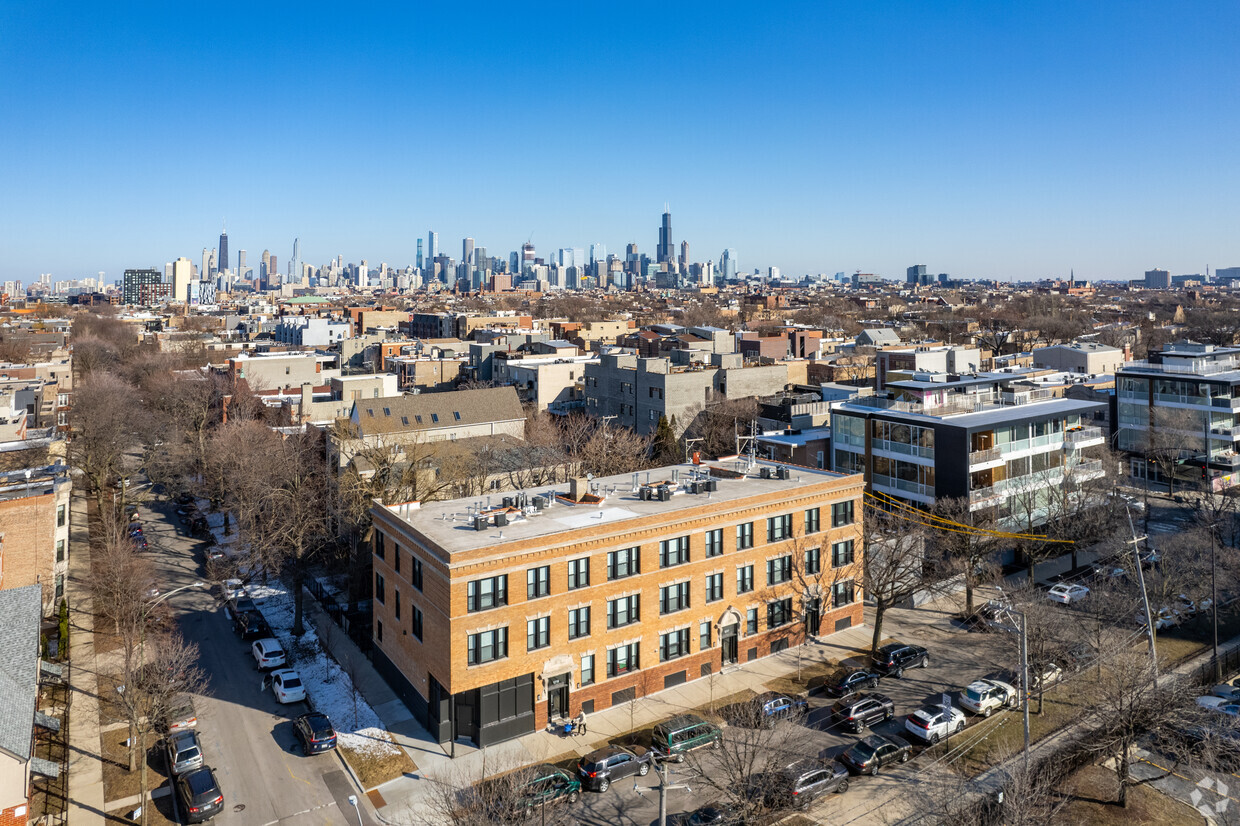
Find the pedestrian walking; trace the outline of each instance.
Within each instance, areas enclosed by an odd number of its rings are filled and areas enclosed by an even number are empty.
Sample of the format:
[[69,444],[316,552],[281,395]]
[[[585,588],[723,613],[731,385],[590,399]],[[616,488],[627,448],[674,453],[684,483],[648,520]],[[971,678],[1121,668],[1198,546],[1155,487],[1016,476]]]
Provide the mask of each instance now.
[[585,736],[587,730],[586,715],[583,709],[581,710],[578,715],[575,721],[575,732]]

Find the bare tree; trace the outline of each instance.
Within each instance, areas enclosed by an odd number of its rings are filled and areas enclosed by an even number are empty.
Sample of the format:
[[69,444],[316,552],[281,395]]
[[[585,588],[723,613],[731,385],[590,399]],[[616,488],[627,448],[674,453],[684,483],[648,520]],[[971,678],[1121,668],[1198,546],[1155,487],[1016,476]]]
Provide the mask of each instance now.
[[[489,766],[485,748],[477,776],[455,769],[448,777],[430,781],[436,784],[427,801],[409,810],[414,822],[428,826],[492,826],[496,823],[520,820],[531,820],[549,826],[563,826],[578,822],[576,806],[580,793],[544,794],[557,784],[557,778],[549,778],[545,766],[532,766],[513,768],[513,760],[491,757]],[[542,779],[541,788],[533,786]]]
[[1178,408],[1155,406],[1150,409],[1150,426],[1144,438],[1146,458],[1156,466],[1166,482],[1169,496],[1174,492],[1176,471],[1186,455],[1204,452],[1205,439],[1204,434],[1206,428],[1201,416],[1209,414],[1208,410],[1200,415],[1195,411]]
[[929,553],[942,560],[944,569],[958,572],[965,585],[965,616],[974,614],[974,595],[980,585],[994,580],[997,574],[996,554],[1000,541],[992,532],[997,527],[991,510],[971,511],[968,498],[944,498],[938,500],[928,513],[928,520],[936,524],[936,529],[929,531],[928,541]]
[[[69,449],[71,463],[83,472],[91,484],[101,513],[107,505],[107,491],[125,476],[124,460],[126,453],[138,445],[146,415],[134,387],[111,373],[96,371],[84,376],[75,389],[71,417],[72,431]],[[125,489],[123,484],[118,487],[118,508],[123,510]]]
[[911,599],[918,591],[931,585],[934,576],[926,569],[925,532],[920,526],[894,512],[872,509],[865,525],[865,592],[875,604],[875,616],[871,652],[876,651],[881,646],[884,617],[887,611]]

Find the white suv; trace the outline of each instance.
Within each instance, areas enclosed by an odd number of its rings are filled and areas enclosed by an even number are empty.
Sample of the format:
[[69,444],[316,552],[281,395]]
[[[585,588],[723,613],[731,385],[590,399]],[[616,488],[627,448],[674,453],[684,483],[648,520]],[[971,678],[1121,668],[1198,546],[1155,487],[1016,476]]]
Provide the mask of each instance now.
[[960,709],[953,707],[944,708],[940,705],[926,705],[906,717],[905,728],[918,738],[932,744],[936,744],[946,735],[964,730],[966,723],[965,715]]
[[286,656],[279,641],[273,638],[263,638],[252,642],[252,653],[260,670],[268,670],[286,665]]
[[960,704],[966,709],[973,713],[988,717],[996,710],[1006,707],[1016,707],[1018,700],[1018,692],[1011,684],[991,679],[980,679],[973,682],[961,693]]

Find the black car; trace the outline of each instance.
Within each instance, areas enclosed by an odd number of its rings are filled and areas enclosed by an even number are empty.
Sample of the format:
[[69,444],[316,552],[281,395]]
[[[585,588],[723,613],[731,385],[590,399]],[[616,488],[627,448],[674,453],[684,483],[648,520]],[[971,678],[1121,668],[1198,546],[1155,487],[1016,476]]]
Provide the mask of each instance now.
[[249,596],[238,596],[229,600],[227,605],[230,613],[234,616],[250,613],[258,613],[257,606]]
[[829,675],[823,687],[828,695],[838,697],[861,690],[877,688],[882,675],[877,670],[862,668],[842,668]]
[[874,693],[857,693],[842,697],[832,707],[832,717],[834,722],[846,730],[859,731],[864,727],[871,727],[880,722],[891,719],[894,715],[894,702],[885,695]]
[[242,612],[234,615],[234,630],[244,641],[250,641],[261,638],[273,636],[271,629],[263,617],[257,612]]
[[176,781],[176,789],[186,820],[190,823],[199,823],[208,820],[223,809],[224,798],[211,768],[204,766],[179,776]]
[[792,764],[777,772],[759,774],[752,780],[751,797],[761,798],[767,807],[773,809],[793,807],[806,808],[818,797],[826,794],[846,792],[849,784],[849,771],[836,762],[813,759],[805,759]]
[[185,504],[177,508],[176,512],[181,521],[184,523],[188,522],[192,515],[199,513],[199,512],[196,506],[192,504]]
[[838,758],[849,770],[862,774],[877,775],[881,769],[895,764],[907,762],[911,755],[911,746],[907,741],[896,735],[872,735],[860,740],[851,746]]
[[294,730],[301,746],[303,754],[309,755],[334,749],[337,744],[337,736],[329,718],[325,713],[315,711],[301,715],[294,720]]
[[793,696],[778,692],[765,692],[756,696],[751,702],[752,713],[760,724],[771,726],[779,719],[798,719],[808,713],[808,701],[804,698],[797,696]]
[[644,748],[638,747],[629,748],[611,745],[596,750],[582,757],[578,765],[578,775],[584,788],[592,791],[603,792],[607,790],[613,781],[634,775],[644,776],[650,771],[652,754]]
[[905,669],[915,667],[924,667],[928,664],[929,658],[927,650],[920,646],[908,644],[892,643],[879,648],[873,656],[873,664],[878,671],[887,676],[901,677]]
[[674,826],[745,826],[746,819],[740,807],[731,803],[720,803],[703,806],[690,813],[684,813],[667,820]]

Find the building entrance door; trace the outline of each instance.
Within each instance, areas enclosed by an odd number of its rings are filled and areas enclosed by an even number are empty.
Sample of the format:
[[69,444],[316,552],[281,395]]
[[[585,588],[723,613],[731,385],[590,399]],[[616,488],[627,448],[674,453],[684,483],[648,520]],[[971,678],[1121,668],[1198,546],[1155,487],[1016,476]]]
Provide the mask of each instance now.
[[569,715],[569,696],[568,673],[549,678],[547,686],[548,719],[552,720]]
[[722,663],[724,667],[738,663],[738,629],[737,625],[733,624],[724,627],[721,631],[720,641],[721,639]]
[[818,599],[808,600],[806,606],[806,632],[808,636],[815,636],[819,633],[821,617],[821,604]]

